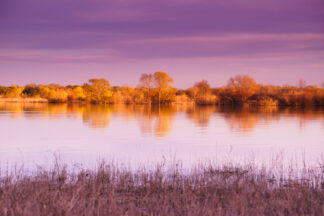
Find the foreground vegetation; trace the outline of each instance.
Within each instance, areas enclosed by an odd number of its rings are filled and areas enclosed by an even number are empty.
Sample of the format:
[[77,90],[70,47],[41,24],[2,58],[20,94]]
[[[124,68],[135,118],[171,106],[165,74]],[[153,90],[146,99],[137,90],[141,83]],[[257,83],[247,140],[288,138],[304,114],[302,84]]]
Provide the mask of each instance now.
[[228,85],[216,88],[212,88],[206,80],[200,81],[190,88],[185,90],[177,89],[172,86],[173,80],[166,72],[156,72],[152,74],[143,74],[140,78],[138,87],[134,88],[127,86],[120,87],[110,85],[109,81],[102,79],[91,79],[86,83],[81,86],[63,86],[55,84],[43,85],[30,84],[21,87],[14,85],[8,87],[0,86],[0,101],[25,101],[34,97],[34,102],[43,102],[43,100],[53,103],[64,103],[68,102],[87,103],[113,103],[140,104],[191,103],[205,105],[209,104],[242,105],[247,104],[251,105],[274,106],[280,105],[289,106],[324,106],[324,83],[322,87],[307,85],[305,81],[300,80],[298,86],[287,85],[283,86],[267,85],[257,84],[254,79],[246,75],[238,75],[229,79]]
[[103,164],[96,170],[91,171],[81,170],[73,172],[57,165],[52,171],[40,170],[35,173],[27,175],[23,171],[19,171],[14,174],[2,174],[0,181],[0,215],[147,215],[324,215],[324,168],[312,169],[305,169],[299,174],[293,171],[284,173],[278,173],[270,172],[265,169],[256,169],[250,166],[244,167],[226,166],[217,168],[210,166],[202,166],[192,171],[184,171],[176,166],[172,169],[166,169],[162,166],[158,167],[152,171],[142,169],[136,172],[118,168],[113,166]]

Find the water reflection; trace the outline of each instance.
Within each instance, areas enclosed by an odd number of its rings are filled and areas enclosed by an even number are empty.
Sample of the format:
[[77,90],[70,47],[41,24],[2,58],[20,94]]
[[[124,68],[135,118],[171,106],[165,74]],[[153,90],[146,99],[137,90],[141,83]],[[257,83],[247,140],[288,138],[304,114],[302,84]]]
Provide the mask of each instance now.
[[270,123],[278,118],[278,107],[274,106],[269,106],[271,107],[255,107],[243,108],[223,107],[218,111],[222,113],[223,113],[225,119],[232,131],[239,131],[245,133],[252,132],[255,128],[261,121],[267,123],[265,124],[270,124]]
[[217,111],[216,107],[212,106],[192,106],[187,109],[186,112],[188,114],[188,118],[194,122],[194,123],[203,128],[207,127],[209,123],[211,116],[213,113],[217,112]]
[[120,118],[126,121],[137,120],[142,134],[152,134],[157,137],[166,137],[173,128],[173,123],[177,115],[185,114],[185,118],[192,122],[198,127],[203,128],[207,128],[211,121],[217,121],[221,119],[225,120],[231,131],[246,133],[250,133],[254,131],[258,124],[269,124],[282,118],[298,118],[300,130],[302,129],[308,121],[324,119],[324,111],[320,108],[305,109],[269,107],[247,107],[240,108],[208,106],[193,106],[195,105],[183,106],[179,105],[165,106],[131,105],[88,105],[66,104],[57,104],[9,103],[0,103],[0,118],[10,116],[13,120],[21,118],[31,119],[46,118],[54,119],[65,118],[81,118],[84,125],[93,128],[108,128],[113,117]]
[[147,134],[153,134],[158,137],[165,137],[169,134],[168,133],[172,128],[172,124],[174,120],[174,117],[177,111],[175,107],[173,106],[143,106],[137,107],[136,105],[137,109],[133,109],[139,112],[135,113],[137,112],[133,113],[138,117],[140,126],[142,133]]
[[78,111],[82,113],[82,117],[83,123],[91,127],[96,128],[103,128],[108,127],[111,119],[111,114],[112,112],[111,107],[107,106],[94,106],[86,105],[88,106],[81,107],[77,107]]

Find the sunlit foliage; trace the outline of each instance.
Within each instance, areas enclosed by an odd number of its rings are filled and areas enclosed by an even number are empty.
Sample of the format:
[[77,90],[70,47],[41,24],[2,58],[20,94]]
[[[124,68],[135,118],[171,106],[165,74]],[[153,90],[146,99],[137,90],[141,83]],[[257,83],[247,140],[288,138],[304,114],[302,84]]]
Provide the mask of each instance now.
[[212,88],[206,80],[195,83],[193,87],[183,90],[174,88],[172,85],[174,82],[173,78],[167,73],[159,71],[154,73],[141,75],[138,86],[135,88],[128,86],[111,86],[109,81],[105,79],[91,79],[86,83],[81,86],[75,85],[62,86],[55,84],[46,85],[28,84],[24,86],[10,85],[12,86],[0,86],[0,98],[15,98],[15,101],[33,98],[38,100],[47,101],[51,103],[101,103],[105,104],[109,103],[134,104],[167,104],[171,103],[207,105],[213,104],[222,105],[231,105],[284,106],[324,106],[324,82],[321,87],[309,85],[302,79],[298,81],[296,86],[288,85],[281,86],[257,84],[254,79],[246,75],[237,75],[229,79],[228,84],[222,87]]
[[201,80],[203,81],[198,82],[193,86],[195,87],[190,88],[188,91],[189,96],[198,104],[202,105],[215,104],[218,102],[218,98],[217,96],[212,94],[212,92],[211,88],[209,84],[206,80]]
[[167,73],[158,71],[153,74],[142,74],[139,81],[140,81],[139,88],[140,86],[142,93],[143,91],[143,103],[170,103],[174,101],[175,99],[175,90],[172,86],[173,81],[174,82],[173,78],[168,75]]
[[113,92],[111,90],[110,82],[104,79],[90,79],[89,82],[90,84],[87,83],[83,85],[83,89],[85,93],[86,100],[87,100],[94,103],[111,103],[112,101]]
[[230,78],[228,82],[227,89],[229,93],[235,101],[240,102],[246,102],[248,99],[259,91],[259,87],[256,83],[255,80],[250,77],[246,75],[237,75],[233,78]]

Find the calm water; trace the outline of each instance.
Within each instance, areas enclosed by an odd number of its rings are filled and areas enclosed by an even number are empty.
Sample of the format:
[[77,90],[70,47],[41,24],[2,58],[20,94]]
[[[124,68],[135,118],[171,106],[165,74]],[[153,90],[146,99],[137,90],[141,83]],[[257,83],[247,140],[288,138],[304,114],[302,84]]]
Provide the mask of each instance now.
[[240,109],[212,107],[178,106],[161,107],[113,105],[114,106],[25,104],[3,103],[0,107],[0,134],[1,138],[0,153],[0,160],[1,168],[22,164],[29,168],[39,165],[45,167],[53,163],[54,155],[58,155],[63,162],[70,164],[82,164],[86,166],[93,166],[101,159],[108,161],[114,161],[128,166],[150,165],[158,162],[175,163],[180,160],[184,166],[191,166],[200,162],[227,163],[253,163],[269,165],[274,161],[281,161],[287,164],[294,162],[300,164],[305,162],[309,165],[316,165],[319,160],[323,160],[324,150],[324,109],[280,109],[273,107],[266,108]]

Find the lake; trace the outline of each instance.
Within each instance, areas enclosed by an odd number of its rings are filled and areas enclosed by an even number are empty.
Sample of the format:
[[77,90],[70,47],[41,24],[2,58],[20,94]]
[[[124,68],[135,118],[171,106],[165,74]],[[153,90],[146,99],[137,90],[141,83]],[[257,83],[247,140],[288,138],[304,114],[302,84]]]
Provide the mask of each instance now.
[[316,166],[324,157],[324,109],[307,109],[268,107],[236,108],[229,107],[176,105],[168,106],[124,105],[85,105],[14,103],[0,103],[0,133],[1,137],[0,154],[1,169],[11,168],[18,165],[30,169],[39,166],[45,167],[53,165],[55,157],[69,165],[81,165],[87,167],[92,167],[102,160],[131,167],[146,166],[152,166],[158,163],[167,163],[174,164],[180,162],[185,167],[190,167],[198,163],[237,164],[251,163],[268,166],[278,162],[288,166],[294,164],[300,166]]

